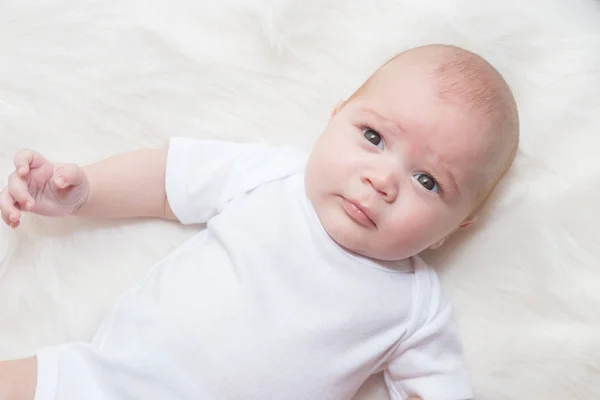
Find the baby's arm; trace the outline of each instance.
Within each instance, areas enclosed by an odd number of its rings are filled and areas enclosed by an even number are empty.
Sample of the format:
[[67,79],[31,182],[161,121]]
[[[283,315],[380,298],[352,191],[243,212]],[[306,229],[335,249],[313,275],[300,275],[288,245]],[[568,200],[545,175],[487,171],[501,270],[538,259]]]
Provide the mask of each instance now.
[[384,372],[384,377],[392,400],[399,400],[414,397],[420,397],[425,400],[467,400],[473,398],[459,334],[453,319],[451,305],[444,297],[438,275],[418,257],[415,260],[415,281],[416,287],[414,301],[413,317],[408,333],[390,359]]
[[7,361],[0,361],[0,400],[33,400],[35,395],[37,380],[37,364],[35,356],[29,358]]
[[165,180],[166,159],[168,150],[154,150],[148,149],[124,153],[82,168],[73,164],[54,164],[42,155],[32,150],[22,150],[14,158],[15,170],[9,177],[7,186],[0,191],[0,209],[4,222],[14,228],[19,226],[22,211],[53,217],[72,215],[110,218],[153,217],[176,219],[166,199]]
[[89,182],[89,193],[86,202],[76,211],[74,215],[106,218],[155,217],[176,220],[166,198],[165,181],[165,174],[167,155],[167,149],[156,150],[146,149],[121,154],[82,168]]

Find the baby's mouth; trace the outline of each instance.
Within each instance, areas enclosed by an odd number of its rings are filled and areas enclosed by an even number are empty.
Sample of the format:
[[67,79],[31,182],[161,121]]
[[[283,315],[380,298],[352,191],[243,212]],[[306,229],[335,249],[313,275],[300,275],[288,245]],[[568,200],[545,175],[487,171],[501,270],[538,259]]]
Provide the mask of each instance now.
[[368,228],[376,228],[376,225],[373,220],[368,209],[362,207],[356,202],[347,199],[342,196],[342,206],[347,215],[349,215],[353,220],[362,225]]

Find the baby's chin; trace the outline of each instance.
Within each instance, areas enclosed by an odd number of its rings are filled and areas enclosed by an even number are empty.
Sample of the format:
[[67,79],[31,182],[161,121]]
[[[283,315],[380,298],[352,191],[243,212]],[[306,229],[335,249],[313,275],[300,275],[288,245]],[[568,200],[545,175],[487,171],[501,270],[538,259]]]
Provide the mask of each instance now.
[[385,250],[369,248],[364,248],[355,251],[350,249],[350,251],[361,256],[377,261],[386,262],[391,262],[404,260],[412,257],[416,255],[411,252],[407,251],[398,251],[398,249],[389,250]]
[[347,251],[354,254],[378,261],[386,261],[386,262],[403,260],[412,257],[418,253],[404,246],[400,243],[388,246],[378,246],[374,243],[378,240],[368,235],[361,235],[350,230],[337,226],[330,230],[325,229],[332,240]]

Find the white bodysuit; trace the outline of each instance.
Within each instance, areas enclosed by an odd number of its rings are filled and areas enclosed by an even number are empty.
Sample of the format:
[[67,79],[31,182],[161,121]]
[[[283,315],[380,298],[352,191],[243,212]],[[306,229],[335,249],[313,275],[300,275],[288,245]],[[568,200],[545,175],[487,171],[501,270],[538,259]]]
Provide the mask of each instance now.
[[180,138],[171,140],[166,171],[166,195],[175,214],[185,224],[208,222],[208,226],[155,266],[140,283],[123,294],[90,343],[69,343],[38,350],[38,382],[36,400],[349,400],[369,376],[382,370],[392,399],[399,400],[414,394],[426,400],[459,400],[472,398],[458,337],[452,322],[450,305],[443,299],[436,273],[417,257],[397,262],[378,263],[346,252],[327,235],[304,192],[304,171],[307,155],[285,147]]

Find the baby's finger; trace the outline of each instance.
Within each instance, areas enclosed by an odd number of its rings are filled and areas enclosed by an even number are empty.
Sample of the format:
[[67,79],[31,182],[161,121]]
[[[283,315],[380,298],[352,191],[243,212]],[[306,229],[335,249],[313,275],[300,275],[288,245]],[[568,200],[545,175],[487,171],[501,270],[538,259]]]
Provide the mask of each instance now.
[[7,188],[4,188],[0,193],[0,208],[3,220],[8,224],[11,225],[11,223],[18,221],[20,217],[20,212],[15,205],[15,200],[10,194]]
[[26,176],[32,168],[36,168],[42,165],[46,160],[42,155],[32,150],[26,149],[20,151],[15,155],[14,159],[14,163],[17,173],[21,177]]
[[19,223],[19,221],[15,222],[11,222],[5,215],[2,215],[2,219],[9,227],[14,228],[18,227]]
[[15,173],[12,173],[9,177],[8,191],[14,202],[16,202],[20,205],[22,209],[29,210],[33,207],[34,200],[30,193],[26,182]]
[[2,215],[2,218],[5,223],[10,227],[14,229],[15,228],[17,228],[20,224],[20,220],[18,220],[15,222],[10,221],[5,215]]
[[2,213],[1,217],[5,224],[11,226],[11,223],[7,216],[3,213]]
[[56,166],[54,171],[53,180],[56,186],[60,188],[65,188],[69,186],[76,186],[82,183],[85,178],[83,170],[78,166],[74,164],[62,164]]
[[22,177],[26,176],[30,169],[30,165],[33,161],[34,153],[32,150],[25,149],[20,151],[15,155],[14,160],[14,164],[17,174]]

